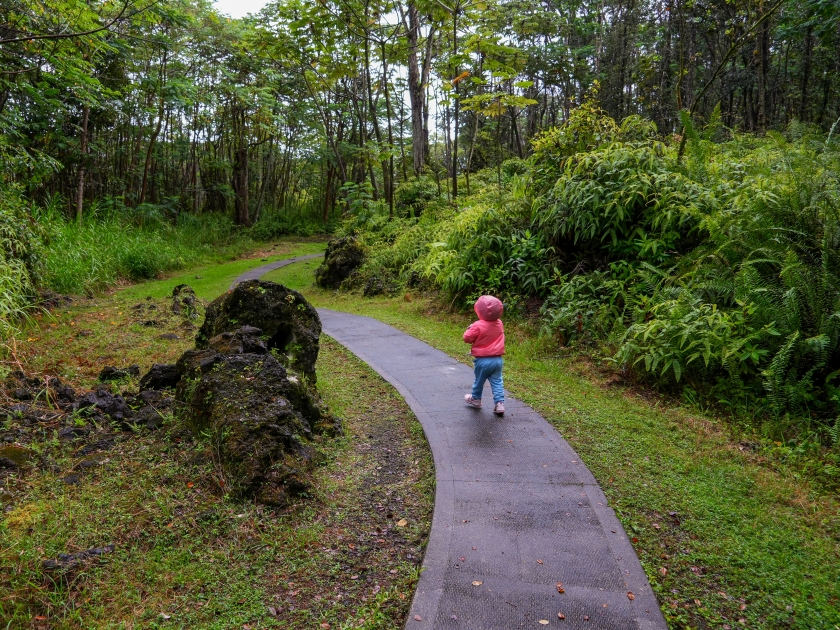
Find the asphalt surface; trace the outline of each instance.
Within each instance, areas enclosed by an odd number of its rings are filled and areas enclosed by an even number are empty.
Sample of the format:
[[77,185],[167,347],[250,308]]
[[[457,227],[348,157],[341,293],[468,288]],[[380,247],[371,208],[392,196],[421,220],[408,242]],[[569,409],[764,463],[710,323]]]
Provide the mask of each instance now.
[[[489,383],[485,387],[483,409],[468,408],[462,400],[474,381],[472,368],[418,340],[372,318],[318,308],[324,332],[358,356],[398,390],[421,423],[435,460],[436,488],[433,521],[420,578],[406,623],[407,629],[500,630],[535,627],[600,630],[664,630],[668,628],[629,539],[590,471],[552,425],[525,404],[507,395],[505,417],[493,416]],[[234,283],[258,277],[284,265],[319,256],[310,255],[270,263],[241,275]]]
[[264,274],[292,263],[299,262],[306,260],[323,257],[324,253],[293,257],[286,259],[275,261],[259,267],[254,268],[238,276],[233,282],[230,287],[231,290],[238,284],[244,281],[261,278]]
[[407,629],[436,628],[486,630],[539,627],[585,628],[594,630],[667,629],[650,586],[630,542],[594,478],[570,446],[546,420],[522,402],[506,396],[507,413],[502,419],[493,415],[489,382],[484,392],[482,409],[467,408],[462,399],[472,386],[473,369],[422,342],[372,318],[318,308],[324,331],[364,361],[398,390],[422,424],[435,460],[436,494],[432,527],[420,578],[406,625]]

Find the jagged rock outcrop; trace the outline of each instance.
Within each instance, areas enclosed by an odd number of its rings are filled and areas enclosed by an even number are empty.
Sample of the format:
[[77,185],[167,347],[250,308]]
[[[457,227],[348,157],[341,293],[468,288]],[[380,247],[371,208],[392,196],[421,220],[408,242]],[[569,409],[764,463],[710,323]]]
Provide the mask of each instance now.
[[365,254],[364,250],[356,238],[352,236],[347,236],[329,242],[325,254],[323,263],[315,270],[315,281],[317,285],[326,288],[338,288],[364,262]]
[[282,505],[309,487],[309,471],[317,453],[318,436],[331,436],[340,432],[340,423],[324,406],[317,391],[314,373],[321,327],[317,312],[300,294],[275,283],[248,281],[211,304],[197,338],[196,349],[185,352],[174,365],[179,378],[175,396],[178,416],[196,435],[210,436],[224,472],[226,487],[236,494],[249,497],[268,505]]
[[208,348],[210,339],[224,333],[231,333],[245,326],[255,327],[261,330],[266,350],[274,350],[276,359],[291,369],[314,382],[321,325],[317,312],[298,292],[276,283],[251,280],[239,284],[231,291],[213,301],[207,308],[204,322],[196,337],[196,349]]

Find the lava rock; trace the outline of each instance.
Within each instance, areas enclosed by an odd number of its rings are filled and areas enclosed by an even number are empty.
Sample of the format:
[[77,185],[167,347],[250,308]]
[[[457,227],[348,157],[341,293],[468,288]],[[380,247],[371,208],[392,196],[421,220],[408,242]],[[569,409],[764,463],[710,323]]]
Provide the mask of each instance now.
[[74,389],[68,385],[59,385],[55,390],[55,394],[58,402],[63,403],[70,403],[74,402],[76,398],[76,394]]
[[157,409],[151,405],[147,405],[132,414],[126,423],[137,427],[144,426],[151,430],[157,430],[163,423],[163,418]]
[[125,368],[118,368],[111,366],[107,366],[103,368],[99,375],[99,380],[103,382],[108,381],[113,381],[131,377],[138,377],[140,374],[140,369],[138,365],[132,365]]
[[365,283],[363,290],[363,297],[372,297],[394,291],[392,287],[388,285],[378,277],[375,276],[368,279]]
[[196,319],[199,317],[198,303],[194,290],[189,285],[181,284],[173,288],[172,296],[173,300],[171,309],[174,314],[183,316],[188,319]]
[[174,364],[159,364],[155,363],[151,368],[141,379],[139,383],[139,390],[142,392],[146,390],[159,390],[174,387],[177,383],[180,377]]
[[18,387],[20,388],[15,388],[12,394],[13,398],[21,401],[32,400],[34,397],[30,390],[22,387]]
[[42,561],[42,570],[49,572],[69,571],[76,568],[83,564],[90,559],[97,558],[103,555],[114,551],[115,546],[113,544],[102,547],[89,549],[84,551],[72,554],[60,554],[54,559],[49,559]]
[[58,432],[58,436],[59,440],[65,441],[79,439],[84,437],[92,430],[88,427],[70,426],[62,427]]
[[268,352],[268,348],[261,338],[262,330],[258,328],[250,326],[244,326],[232,332],[224,332],[214,337],[208,341],[209,348],[223,355],[231,355],[247,353],[260,354],[264,354]]
[[129,409],[125,401],[122,396],[112,394],[106,390],[102,389],[93,392],[89,392],[78,399],[79,410],[93,407],[114,420],[119,421],[124,419]]
[[223,355],[213,348],[188,351],[177,362],[182,377],[176,391],[180,417],[194,433],[214,436],[219,448],[219,456],[229,489],[243,497],[251,497],[266,505],[284,505],[290,498],[309,488],[308,471],[316,454],[311,442],[313,434],[340,434],[340,423],[324,408],[313,382],[283,365],[272,353],[241,352],[240,343],[255,336],[253,329],[238,329],[228,337],[210,339],[211,344],[232,353]]
[[344,280],[364,262],[365,256],[364,250],[356,238],[352,236],[348,236],[328,242],[323,264],[315,270],[315,283],[324,288],[338,288]]
[[[246,325],[260,329],[264,335],[266,348],[277,352],[280,359],[285,365],[314,383],[321,324],[317,311],[309,304],[301,294],[276,283],[251,280],[239,284],[231,291],[213,301],[207,308],[205,319],[196,337],[196,349],[208,349],[211,339],[225,332],[233,332]],[[251,333],[241,332],[244,342]]]
[[28,464],[36,457],[36,453],[30,449],[21,446],[11,445],[0,447],[0,468],[17,468],[22,467]]

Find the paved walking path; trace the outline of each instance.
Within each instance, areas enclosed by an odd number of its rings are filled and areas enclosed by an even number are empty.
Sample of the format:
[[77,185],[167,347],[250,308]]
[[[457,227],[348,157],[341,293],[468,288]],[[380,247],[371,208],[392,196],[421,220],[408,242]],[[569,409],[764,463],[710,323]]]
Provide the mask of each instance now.
[[231,290],[238,284],[247,280],[258,279],[269,272],[289,264],[315,258],[320,258],[324,256],[323,252],[318,254],[313,254],[293,257],[276,261],[251,269],[237,277],[233,282],[230,287]]
[[[658,630],[667,628],[650,586],[628,538],[589,470],[558,432],[534,410],[509,396],[506,400],[507,413],[502,419],[493,416],[489,384],[483,397],[487,404],[483,409],[468,408],[462,401],[473,380],[472,369],[422,342],[372,318],[318,308],[324,331],[368,364],[399,391],[421,423],[433,453],[436,475],[436,492],[433,521],[420,579],[406,625],[407,629],[502,630],[543,627],[582,628],[593,630]],[[292,259],[264,266],[238,278],[236,282],[255,277],[258,269],[275,268],[296,261]]]
[[[540,627],[539,620],[547,620],[550,627],[587,628],[594,630],[656,629],[667,628],[645,575],[628,538],[591,473],[557,431],[535,411],[513,398],[506,398],[507,413],[502,419],[493,416],[489,383],[482,398],[488,403],[482,410],[467,407],[462,401],[473,380],[473,370],[421,341],[369,317],[319,309],[324,331],[368,364],[399,391],[421,422],[433,454],[436,473],[436,495],[432,528],[421,575],[406,627],[483,630]],[[562,582],[562,595],[556,588]]]

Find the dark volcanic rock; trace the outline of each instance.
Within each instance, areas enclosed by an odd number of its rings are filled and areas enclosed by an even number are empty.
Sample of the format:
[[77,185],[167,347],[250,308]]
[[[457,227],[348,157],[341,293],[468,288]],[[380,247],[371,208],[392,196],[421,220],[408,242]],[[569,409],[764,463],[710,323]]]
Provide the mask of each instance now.
[[30,390],[22,387],[14,389],[12,396],[17,400],[25,401],[26,400],[32,400],[34,397]]
[[24,447],[11,445],[0,446],[0,469],[5,468],[18,468],[28,465],[35,457],[35,452],[30,449]]
[[261,338],[262,334],[262,330],[251,326],[243,326],[233,332],[224,332],[212,338],[208,341],[209,348],[221,354],[230,355],[247,353],[260,354],[264,354],[268,352],[268,348]]
[[198,303],[194,290],[189,285],[181,284],[174,287],[172,294],[173,300],[172,307],[172,312],[188,319],[196,319],[199,317]]
[[[196,348],[202,350],[209,347],[211,339],[226,332],[241,331],[243,325],[260,329],[266,340],[265,347],[278,353],[282,362],[292,369],[303,374],[306,378],[314,382],[319,339],[321,331],[321,322],[315,309],[297,292],[275,283],[250,280],[239,284],[231,291],[213,301],[207,308],[205,320],[196,337]],[[248,332],[241,332],[243,345],[252,335]]]
[[158,429],[163,423],[163,418],[157,409],[150,405],[148,405],[135,412],[128,418],[127,423],[134,426],[145,426],[149,429],[154,430]]
[[370,278],[365,282],[363,290],[363,297],[373,297],[379,295],[393,292],[393,287],[387,284],[381,279],[375,276]]
[[325,252],[324,261],[315,271],[315,280],[318,285],[325,288],[338,288],[344,280],[348,278],[352,272],[360,266],[364,260],[365,254],[363,249],[354,236],[347,236],[342,238],[330,241]]
[[89,392],[78,399],[79,410],[93,407],[114,420],[122,421],[129,410],[128,406],[122,396],[112,394],[106,390],[102,389],[93,392]]
[[140,373],[140,369],[138,365],[132,365],[125,368],[118,368],[111,366],[107,366],[103,368],[98,377],[100,381],[111,381],[131,377],[137,377]]
[[58,401],[62,403],[70,403],[74,402],[76,398],[76,394],[74,389],[68,385],[59,385],[55,390],[55,394]]
[[[250,496],[267,505],[283,505],[290,497],[305,491],[309,484],[307,472],[315,452],[311,440],[314,434],[335,434],[341,431],[337,421],[323,406],[312,381],[286,367],[260,345],[248,345],[259,339],[253,327],[243,327],[228,334],[215,336],[208,341],[212,347],[185,352],[176,364],[181,377],[175,398],[180,404],[180,416],[194,432],[214,436],[228,487],[241,496]],[[245,347],[259,352],[243,352]]]
[[174,387],[177,383],[180,377],[174,364],[154,364],[149,371],[141,379],[139,383],[139,389],[141,392],[147,390],[157,390]]
[[89,427],[67,426],[58,431],[58,438],[61,440],[73,440],[82,438],[92,431]]
[[66,571],[76,568],[85,563],[89,560],[114,551],[115,546],[112,544],[104,547],[94,548],[72,554],[60,554],[54,559],[47,559],[42,562],[42,569],[49,572]]

